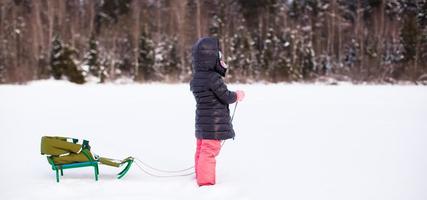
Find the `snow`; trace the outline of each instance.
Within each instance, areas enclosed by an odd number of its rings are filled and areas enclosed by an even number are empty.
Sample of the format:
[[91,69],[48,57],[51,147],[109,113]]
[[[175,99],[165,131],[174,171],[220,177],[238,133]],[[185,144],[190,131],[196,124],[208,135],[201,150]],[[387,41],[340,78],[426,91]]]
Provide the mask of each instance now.
[[171,169],[182,169],[192,165],[195,143],[194,134],[194,100],[188,85],[145,84],[103,85],[96,84],[78,85],[50,80],[35,82],[24,86],[0,85],[0,132],[3,137],[1,146],[0,199],[71,199],[187,199],[227,199],[238,200],[255,199],[330,200],[427,200],[427,87],[417,86],[355,86],[350,84],[335,86],[297,84],[293,85],[279,84],[229,85],[230,90],[241,89],[247,91],[246,100],[238,105],[234,121],[237,138],[225,143],[217,161],[217,185],[208,187],[197,187],[193,176],[173,178],[156,178],[143,174],[135,165],[124,179],[117,180],[114,175],[121,170],[100,165],[100,180],[95,183],[91,168],[65,170],[60,183],[55,182],[54,172],[49,168],[46,158],[39,153],[40,138],[44,135],[61,135],[91,140],[92,151],[102,156],[121,159],[132,155],[158,168]]
[[88,72],[90,70],[90,66],[86,64],[81,65],[80,67],[83,71]]

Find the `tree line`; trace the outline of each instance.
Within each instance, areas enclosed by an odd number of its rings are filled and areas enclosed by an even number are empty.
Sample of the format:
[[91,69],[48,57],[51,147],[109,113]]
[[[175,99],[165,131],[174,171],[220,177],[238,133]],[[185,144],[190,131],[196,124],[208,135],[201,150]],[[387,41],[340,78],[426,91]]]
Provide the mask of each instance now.
[[416,81],[427,77],[427,0],[159,0],[0,0],[0,83],[21,83],[33,80],[53,78],[58,79],[67,79],[76,83],[84,83],[90,80],[102,82],[125,78],[141,82],[159,81],[164,82],[187,82],[191,75],[191,46],[199,38],[205,36],[215,36],[219,38],[226,59],[230,67],[228,79],[233,82],[254,82],[258,81],[277,82],[311,81],[332,79],[359,82],[383,82]]

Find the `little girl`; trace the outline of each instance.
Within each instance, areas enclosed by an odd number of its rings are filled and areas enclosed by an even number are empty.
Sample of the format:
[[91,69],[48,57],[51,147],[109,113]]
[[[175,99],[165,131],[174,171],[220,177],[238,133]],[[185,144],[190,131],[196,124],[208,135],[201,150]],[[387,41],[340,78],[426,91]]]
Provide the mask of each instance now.
[[237,101],[243,100],[245,93],[239,90],[235,92],[229,91],[222,78],[226,75],[227,66],[224,62],[217,38],[209,37],[198,39],[192,49],[192,58],[193,76],[190,85],[197,104],[196,109],[196,122],[195,126],[196,130],[197,146],[195,156],[195,172],[198,186],[211,185],[215,185],[215,172],[216,162],[215,158],[219,153],[221,146],[221,141],[236,137],[231,123],[229,105]]

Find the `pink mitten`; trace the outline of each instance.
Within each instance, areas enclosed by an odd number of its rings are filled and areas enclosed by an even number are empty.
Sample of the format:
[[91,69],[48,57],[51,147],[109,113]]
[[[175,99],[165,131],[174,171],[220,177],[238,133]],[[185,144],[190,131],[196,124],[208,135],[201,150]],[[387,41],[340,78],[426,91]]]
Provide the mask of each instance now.
[[241,90],[237,90],[236,92],[237,96],[237,101],[239,101],[240,102],[241,100],[242,102],[245,97],[245,92]]

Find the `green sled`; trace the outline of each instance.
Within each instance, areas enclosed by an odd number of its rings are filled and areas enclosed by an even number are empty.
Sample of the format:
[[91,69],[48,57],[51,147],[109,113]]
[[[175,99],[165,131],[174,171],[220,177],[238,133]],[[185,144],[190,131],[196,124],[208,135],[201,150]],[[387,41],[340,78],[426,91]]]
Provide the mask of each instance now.
[[82,144],[78,144],[78,139],[65,137],[51,136],[43,136],[41,140],[41,155],[47,155],[48,162],[51,166],[52,170],[54,170],[56,174],[56,181],[59,182],[59,175],[63,176],[64,174],[63,169],[69,169],[85,167],[93,167],[96,181],[98,180],[99,170],[98,163],[114,167],[120,167],[125,166],[122,171],[117,174],[117,178],[120,179],[124,177],[132,166],[134,159],[133,157],[128,157],[122,160],[113,159],[109,158],[95,156],[90,150],[91,148],[88,140],[83,140]]

